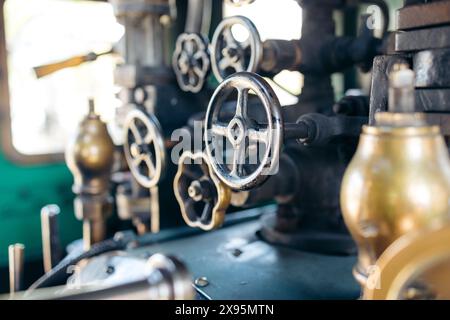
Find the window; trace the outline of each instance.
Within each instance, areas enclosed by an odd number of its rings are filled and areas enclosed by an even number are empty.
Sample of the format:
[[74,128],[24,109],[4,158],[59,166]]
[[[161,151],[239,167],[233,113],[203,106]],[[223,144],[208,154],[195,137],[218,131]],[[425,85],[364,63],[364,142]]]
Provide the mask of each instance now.
[[[298,39],[301,37],[302,21],[302,10],[296,0],[280,0],[274,5],[274,1],[256,1],[251,4],[237,7],[226,4],[224,6],[224,16],[233,16],[240,15],[249,18],[255,25],[258,30],[262,41],[269,39],[276,39],[287,40]],[[288,105],[297,103],[297,99],[294,95],[300,94],[303,86],[303,76],[298,72],[285,70],[276,75],[274,78],[276,85],[269,79],[268,79],[276,93],[282,105]],[[243,27],[236,25],[232,30],[234,36],[242,42],[248,37],[247,32]]]
[[[88,98],[95,98],[97,110],[105,121],[110,121],[114,118],[115,110],[120,103],[114,94],[118,91],[113,82],[113,71],[116,61],[112,55],[105,55],[92,62],[87,62],[77,67],[67,68],[41,78],[37,78],[33,68],[37,66],[60,61],[79,55],[84,55],[90,52],[100,53],[110,50],[113,44],[119,40],[123,34],[123,27],[117,23],[111,5],[105,2],[65,0],[6,0],[3,7],[4,28],[6,45],[6,56],[9,99],[3,100],[2,107],[9,109],[10,123],[1,125],[4,132],[8,128],[12,149],[24,159],[39,155],[49,155],[62,154],[67,140],[74,132],[80,120],[88,111]],[[2,134],[4,142],[6,134]]]

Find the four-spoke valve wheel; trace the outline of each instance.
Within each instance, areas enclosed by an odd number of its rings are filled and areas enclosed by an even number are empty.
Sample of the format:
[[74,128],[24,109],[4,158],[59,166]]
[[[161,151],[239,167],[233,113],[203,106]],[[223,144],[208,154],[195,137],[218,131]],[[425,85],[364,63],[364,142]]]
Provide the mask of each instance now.
[[[217,80],[221,82],[226,78],[232,74],[245,71],[250,72],[257,72],[263,56],[263,49],[261,40],[257,29],[250,19],[242,16],[234,16],[225,19],[218,25],[213,35],[211,43],[211,64],[212,70]],[[244,39],[238,39],[239,32],[234,32],[236,26],[241,26],[241,31],[246,30],[242,35],[247,37]]]
[[[279,102],[272,88],[263,78],[256,74],[245,72],[241,72],[229,77],[218,86],[209,103],[205,118],[205,133],[204,140],[206,144],[206,154],[214,172],[223,183],[235,190],[248,190],[260,185],[271,175],[275,174],[277,169],[283,140],[283,122]],[[264,123],[258,123],[249,117],[248,106],[250,96],[255,96],[263,110]],[[233,94],[237,95],[237,99],[235,112],[231,119],[222,116],[226,98]]]
[[127,163],[133,176],[142,187],[149,188],[156,186],[164,174],[166,163],[166,153],[164,145],[164,140],[159,122],[155,116],[139,109],[133,109],[128,115],[125,121],[125,132],[124,151]]

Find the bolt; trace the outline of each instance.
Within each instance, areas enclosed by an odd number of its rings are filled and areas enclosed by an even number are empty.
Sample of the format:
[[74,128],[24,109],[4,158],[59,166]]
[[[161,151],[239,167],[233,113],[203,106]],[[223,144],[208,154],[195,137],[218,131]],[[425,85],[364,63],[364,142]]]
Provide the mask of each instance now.
[[201,276],[203,277],[196,278],[194,282],[196,286],[201,287],[205,287],[209,285],[209,280],[205,277]]
[[105,273],[106,271],[106,274],[110,275],[114,273],[115,271],[115,267],[111,265],[108,265],[106,268]]
[[238,257],[243,253],[243,251],[237,248],[235,248],[234,250],[233,248],[232,254],[233,256]]

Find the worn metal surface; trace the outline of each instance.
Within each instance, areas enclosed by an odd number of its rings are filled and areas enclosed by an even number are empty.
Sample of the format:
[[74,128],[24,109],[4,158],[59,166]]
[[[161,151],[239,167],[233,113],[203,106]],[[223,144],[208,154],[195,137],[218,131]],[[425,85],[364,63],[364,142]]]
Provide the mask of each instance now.
[[416,103],[416,110],[419,111],[450,112],[450,89],[415,89]]
[[431,49],[445,48],[450,47],[450,26],[443,26],[439,27],[410,31],[402,32],[397,32],[395,40],[396,40],[395,49],[397,52],[412,51],[418,51],[422,50]]
[[397,13],[397,24],[398,30],[405,30],[423,27],[433,26],[437,25],[446,24],[450,24],[450,1],[439,1],[430,3],[407,6],[398,10]]
[[450,88],[450,49],[439,49],[437,50],[427,50],[416,53],[413,58],[413,65],[416,77],[415,87]]
[[172,253],[177,255],[187,266],[194,278],[207,277],[209,284],[199,289],[203,294],[211,299],[356,299],[359,295],[359,288],[352,276],[352,266],[356,260],[354,256],[330,256],[304,252],[277,246],[270,245],[257,238],[256,232],[260,227],[260,221],[250,221],[218,230],[164,243],[159,243],[135,250],[135,254],[144,254],[148,252]]
[[369,120],[369,124],[374,124],[374,117],[375,113],[387,110],[388,106],[388,90],[389,84],[388,77],[390,72],[395,64],[400,63],[407,63],[406,57],[399,55],[400,56],[386,55],[375,57],[373,62],[372,75],[372,80],[370,101]]

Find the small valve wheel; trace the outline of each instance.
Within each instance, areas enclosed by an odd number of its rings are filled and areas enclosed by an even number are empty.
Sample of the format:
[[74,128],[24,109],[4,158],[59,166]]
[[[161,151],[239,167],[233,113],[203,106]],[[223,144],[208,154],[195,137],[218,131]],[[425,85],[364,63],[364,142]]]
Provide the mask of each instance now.
[[139,184],[144,187],[149,188],[156,186],[164,174],[166,158],[165,154],[164,141],[161,128],[159,122],[156,117],[139,109],[131,110],[125,120],[125,134],[124,151],[127,163],[132,174]]
[[177,37],[176,45],[172,59],[172,64],[179,86],[183,91],[197,93],[202,89],[210,69],[210,62],[208,50],[208,40],[200,34],[194,33],[182,33]]
[[[228,186],[235,190],[248,190],[262,184],[271,175],[275,174],[278,167],[279,159],[283,138],[283,120],[278,99],[270,85],[259,75],[246,72],[241,72],[229,77],[218,86],[209,103],[205,118],[205,132],[206,154],[215,174]],[[258,123],[248,117],[247,106],[250,92],[254,93],[263,107],[266,123]],[[223,118],[221,114],[226,98],[237,91],[237,103],[235,113],[231,120]],[[227,143],[223,144],[224,137]]]
[[[262,59],[263,48],[258,31],[252,22],[248,18],[241,16],[234,16],[225,19],[219,24],[213,35],[211,46],[211,66],[216,79],[220,82],[233,73],[245,71],[250,72],[257,72]],[[239,41],[235,36],[233,30],[235,25],[239,25],[247,30],[248,36],[244,41]]]
[[230,203],[231,195],[231,190],[222,183],[215,175],[212,171],[205,154],[201,152],[193,153],[189,151],[185,151],[181,156],[179,160],[178,170],[174,180],[174,193],[179,204],[183,218],[188,225],[192,227],[198,227],[204,230],[210,230],[218,228],[222,225],[225,217],[225,213]]

